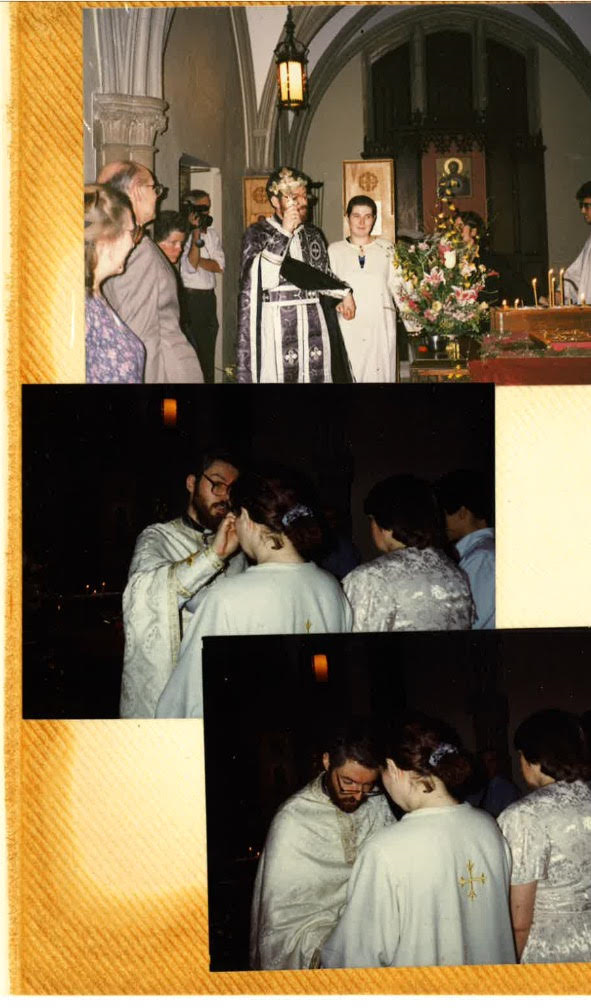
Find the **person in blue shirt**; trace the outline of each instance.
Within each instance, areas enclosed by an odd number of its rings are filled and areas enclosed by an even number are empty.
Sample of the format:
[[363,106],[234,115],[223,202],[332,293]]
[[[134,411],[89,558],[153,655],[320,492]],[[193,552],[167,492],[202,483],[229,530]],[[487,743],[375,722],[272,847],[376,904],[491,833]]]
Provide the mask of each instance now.
[[493,497],[486,478],[482,473],[469,470],[456,470],[445,475],[436,482],[434,489],[444,513],[448,537],[454,544],[459,555],[459,564],[468,577],[477,612],[477,617],[471,629],[495,629],[495,534],[492,525]]

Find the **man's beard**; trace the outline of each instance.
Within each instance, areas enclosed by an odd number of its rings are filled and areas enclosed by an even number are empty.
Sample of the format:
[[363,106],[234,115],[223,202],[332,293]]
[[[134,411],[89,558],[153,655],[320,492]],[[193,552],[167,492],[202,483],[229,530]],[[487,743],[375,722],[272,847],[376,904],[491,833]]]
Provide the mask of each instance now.
[[194,495],[191,502],[199,524],[212,531],[216,531],[222,521],[229,512],[229,506],[227,501],[220,501],[208,506],[203,503],[198,495]]
[[347,795],[337,790],[332,782],[330,772],[325,772],[325,778],[326,789],[331,800],[340,810],[346,813],[351,813],[355,811],[365,802],[366,798],[363,794],[359,797],[355,794]]

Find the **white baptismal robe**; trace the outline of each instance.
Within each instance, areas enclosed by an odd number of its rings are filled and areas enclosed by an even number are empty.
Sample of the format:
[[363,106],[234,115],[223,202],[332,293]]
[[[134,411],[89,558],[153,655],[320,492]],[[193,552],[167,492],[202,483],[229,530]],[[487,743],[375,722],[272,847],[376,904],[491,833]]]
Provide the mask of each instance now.
[[350,321],[339,315],[339,321],[355,382],[396,382],[396,316],[393,299],[396,288],[396,277],[393,264],[394,249],[390,243],[379,239],[370,242],[365,248],[365,256],[362,267],[359,258],[359,247],[345,240],[331,244],[328,249],[331,268],[336,275],[345,279],[352,286],[356,307],[355,317]]
[[323,790],[321,775],[286,801],[273,819],[259,863],[254,888],[251,917],[250,966],[256,970],[306,969],[316,964],[318,950],[335,925],[346,898],[347,884],[353,864],[362,844],[377,831],[395,821],[384,795],[368,798],[355,812],[345,813],[337,807]]
[[346,907],[337,926],[321,950],[322,967],[363,967],[493,964],[516,963],[509,908],[510,851],[496,823],[489,814],[464,804],[417,810],[404,816],[394,827],[383,830],[365,846],[354,867],[349,884]]
[[201,650],[203,637],[228,635],[334,633],[351,631],[352,622],[351,610],[338,581],[313,563],[284,563],[270,562],[251,567],[240,576],[215,584],[198,603],[182,643],[178,661],[157,705],[156,717],[203,717]]
[[570,300],[574,303],[581,303],[581,295],[584,295],[586,304],[591,304],[591,236],[585,243],[580,254],[567,269],[564,275],[564,282],[565,298]]
[[120,710],[121,718],[153,718],[158,699],[172,671],[178,655],[181,639],[192,616],[185,608],[188,601],[198,592],[203,592],[216,577],[224,578],[243,571],[246,561],[243,553],[236,554],[225,567],[206,547],[206,535],[185,522],[181,517],[169,522],[150,525],[138,536],[123,597],[123,615],[125,631],[125,647]]

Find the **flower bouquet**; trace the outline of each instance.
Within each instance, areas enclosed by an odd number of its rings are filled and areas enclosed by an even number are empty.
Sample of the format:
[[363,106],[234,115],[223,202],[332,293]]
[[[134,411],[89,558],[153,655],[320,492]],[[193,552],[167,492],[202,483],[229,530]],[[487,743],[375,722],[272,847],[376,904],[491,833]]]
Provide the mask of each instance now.
[[447,224],[418,242],[409,245],[403,242],[397,242],[394,252],[394,266],[399,279],[395,299],[411,340],[425,340],[435,351],[462,337],[479,338],[488,321],[489,307],[485,301],[479,301],[479,297],[485,286],[487,271],[485,266],[477,262],[478,246],[475,242],[468,245],[463,239],[460,228],[451,219]]

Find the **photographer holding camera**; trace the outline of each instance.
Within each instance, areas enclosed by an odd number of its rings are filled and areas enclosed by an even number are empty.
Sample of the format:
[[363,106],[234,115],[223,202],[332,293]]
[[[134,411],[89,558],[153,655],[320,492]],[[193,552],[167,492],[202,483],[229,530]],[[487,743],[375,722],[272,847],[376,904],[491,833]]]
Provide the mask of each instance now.
[[180,270],[186,302],[186,312],[189,325],[188,336],[198,355],[206,382],[214,383],[214,372],[215,347],[218,328],[215,289],[215,273],[222,273],[225,265],[225,258],[219,235],[212,226],[213,220],[210,214],[211,201],[208,193],[202,190],[191,190],[183,199],[183,210],[186,214],[192,230],[183,250],[180,262]]

